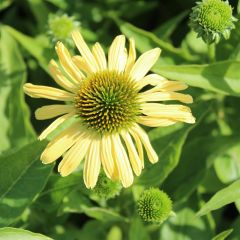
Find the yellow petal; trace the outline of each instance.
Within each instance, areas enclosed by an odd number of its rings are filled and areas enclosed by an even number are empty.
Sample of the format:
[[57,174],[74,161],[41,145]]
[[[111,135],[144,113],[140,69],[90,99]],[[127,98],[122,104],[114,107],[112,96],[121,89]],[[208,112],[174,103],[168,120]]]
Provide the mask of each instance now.
[[139,157],[133,142],[131,137],[129,133],[125,131],[122,131],[121,134],[122,138],[123,138],[128,151],[129,157],[134,173],[138,176],[140,175],[143,167],[142,162]]
[[94,188],[97,182],[98,177],[100,170],[101,163],[100,156],[100,140],[96,138],[94,139],[92,139],[85,159],[83,176],[85,184],[87,188]]
[[119,177],[119,178],[122,183],[123,187],[129,187],[133,182],[133,175],[131,167],[129,161],[128,157],[124,148],[121,142],[119,135],[112,135],[111,137],[113,149],[113,155],[116,162],[116,165],[118,169]]
[[94,56],[98,66],[99,70],[103,70],[107,69],[107,62],[105,54],[103,49],[99,43],[98,42],[96,43],[95,44],[92,49],[93,56]]
[[176,100],[180,101],[184,103],[192,103],[193,101],[192,97],[190,95],[186,94],[179,93],[173,92],[155,92],[151,93],[140,93],[139,95],[140,101],[150,102],[159,101]]
[[81,82],[81,81],[84,77],[84,76],[81,72],[75,65],[72,61],[71,56],[67,49],[63,44],[64,43],[58,42],[56,46],[56,51],[58,55],[60,62],[64,70],[70,77],[76,81]]
[[101,143],[101,150],[100,155],[101,153],[101,160],[103,168],[108,178],[113,179],[113,180],[118,179],[118,172],[115,164],[114,161],[112,153],[112,145],[111,140],[109,136],[104,135],[102,138]]
[[140,160],[141,160],[142,166],[144,169],[144,156],[142,143],[140,139],[136,133],[130,129],[129,130],[129,131],[135,142],[137,149]]
[[188,123],[195,123],[195,119],[192,115],[191,110],[189,107],[182,105],[174,104],[168,105],[156,103],[145,103],[141,104],[141,112],[144,114],[152,117],[165,118],[172,120],[182,121]]
[[65,155],[58,167],[58,170],[63,177],[67,176],[73,172],[79,165],[80,163],[84,158],[88,150],[88,149],[90,142],[90,137],[89,139],[85,134],[81,135],[77,141]]
[[161,92],[168,92],[179,91],[184,90],[188,88],[188,85],[182,82],[176,81],[162,80],[164,81],[159,82],[156,86],[151,89],[144,92],[144,93]]
[[147,75],[139,81],[137,82],[139,89],[141,89],[146,86],[148,85],[152,85],[155,86],[162,83],[165,79],[166,80],[165,78],[157,74],[149,74]]
[[80,123],[81,122],[77,122],[72,125],[63,131],[48,144],[46,148],[43,152],[40,158],[44,164],[52,163],[53,162],[63,155],[63,153],[67,151],[77,140],[80,134],[82,129],[79,127]]
[[95,72],[99,70],[96,62],[94,57],[92,53],[88,47],[79,31],[75,30],[72,34],[72,37],[78,49],[81,54],[85,59],[91,69],[92,72]]
[[50,119],[58,116],[61,115],[71,112],[75,109],[74,108],[72,105],[60,105],[54,104],[56,105],[47,105],[39,108],[35,111],[35,115],[36,119],[41,120]]
[[36,85],[30,83],[26,83],[23,87],[24,92],[31,97],[36,98],[44,98],[53,100],[64,101],[73,101],[75,95],[66,91],[51,87],[46,86]]
[[52,132],[60,125],[65,121],[70,118],[74,116],[75,115],[75,111],[73,111],[69,113],[62,116],[58,118],[54,121],[40,134],[39,139],[39,140],[43,140],[44,139]]
[[137,80],[137,81],[143,78],[156,62],[158,59],[160,55],[161,50],[159,48],[155,48],[144,53],[140,56],[132,68],[130,75],[133,79]]
[[129,51],[126,65],[125,70],[126,73],[129,73],[134,65],[136,58],[135,40],[132,38],[130,38],[129,41]]
[[135,124],[133,128],[132,126],[132,131],[133,131],[138,135],[142,142],[145,148],[150,162],[152,163],[156,163],[158,160],[158,156],[152,147],[152,146],[149,140],[148,136],[145,131],[141,128],[140,127],[138,124]]
[[109,70],[115,70],[120,72],[124,70],[126,63],[125,43],[125,36],[121,35],[118,35],[113,41],[109,49],[108,58],[108,66]]
[[92,74],[92,70],[91,69],[84,58],[80,56],[74,56],[72,59],[74,63],[77,67],[83,71],[88,75]]
[[73,82],[69,81],[62,73],[57,64],[54,60],[51,60],[49,66],[49,68],[50,72],[54,79],[57,84],[67,90],[74,93],[78,90],[77,89],[78,85],[76,84],[77,82],[73,79],[72,78]]
[[160,118],[148,116],[141,116],[139,117],[137,122],[143,125],[151,127],[169,126],[174,124],[178,121],[176,121],[169,119]]

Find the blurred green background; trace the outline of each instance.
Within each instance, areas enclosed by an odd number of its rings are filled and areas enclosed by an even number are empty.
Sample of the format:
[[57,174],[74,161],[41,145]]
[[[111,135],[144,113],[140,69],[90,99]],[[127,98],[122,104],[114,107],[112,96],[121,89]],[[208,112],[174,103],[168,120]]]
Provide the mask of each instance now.
[[[220,233],[215,239],[240,239],[240,144],[239,140],[240,118],[240,22],[237,22],[229,40],[222,40],[216,47],[216,58],[212,59],[207,45],[192,32],[188,25],[191,8],[196,5],[194,0],[173,0],[167,1],[159,0],[131,1],[123,0],[82,1],[52,0],[1,0],[0,7],[1,18],[0,61],[0,198],[0,239],[45,239],[49,238],[20,230],[24,229],[43,234],[54,239],[80,239],[93,240],[97,239],[118,240],[124,239],[137,240],[159,239],[164,240],[181,239],[208,240]],[[154,147],[159,154],[160,162],[152,166],[147,164],[143,174],[135,180],[133,187],[122,190],[118,197],[105,201],[83,186],[81,169],[67,178],[61,178],[56,172],[54,166],[43,166],[39,160],[39,155],[47,142],[37,142],[37,135],[52,121],[37,121],[34,117],[34,111],[42,105],[49,104],[48,100],[25,97],[21,86],[26,82],[43,85],[56,86],[48,72],[48,63],[52,58],[58,59],[54,49],[57,40],[63,41],[72,53],[77,53],[70,36],[70,30],[75,27],[79,29],[90,46],[98,41],[107,49],[114,37],[121,33],[135,38],[138,55],[151,48],[158,47],[162,48],[162,55],[154,67],[153,71],[173,80],[183,81],[190,85],[186,93],[193,95],[194,103],[190,106],[198,121],[195,125],[179,124],[174,127],[147,129]],[[136,202],[142,190],[151,186],[159,187],[169,194],[173,201],[176,215],[160,225],[143,222],[136,213]],[[234,17],[240,18],[240,2],[235,0],[228,2],[232,5]],[[201,209],[199,213],[202,217],[195,215]]]

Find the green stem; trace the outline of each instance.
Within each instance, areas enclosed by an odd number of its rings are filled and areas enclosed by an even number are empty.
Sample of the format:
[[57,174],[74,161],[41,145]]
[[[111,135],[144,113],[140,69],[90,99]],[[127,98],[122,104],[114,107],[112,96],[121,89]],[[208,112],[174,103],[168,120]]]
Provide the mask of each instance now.
[[216,58],[216,47],[215,43],[210,43],[212,44],[208,44],[208,49],[209,59],[210,63],[215,62]]

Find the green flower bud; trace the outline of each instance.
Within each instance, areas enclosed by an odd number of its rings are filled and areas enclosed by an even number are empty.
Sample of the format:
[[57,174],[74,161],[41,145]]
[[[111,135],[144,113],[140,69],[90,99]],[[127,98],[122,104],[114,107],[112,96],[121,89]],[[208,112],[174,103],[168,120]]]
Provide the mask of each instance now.
[[56,41],[61,41],[67,44],[72,44],[71,36],[71,32],[78,27],[79,27],[80,23],[74,20],[74,17],[70,17],[66,14],[61,15],[55,14],[50,14],[48,18],[48,25],[49,31],[48,31],[53,40],[54,43],[58,42]]
[[98,179],[98,181],[96,185],[93,190],[94,193],[99,197],[106,200],[112,198],[113,198],[120,193],[121,188],[122,188],[120,183],[117,181],[113,181],[108,178],[103,172],[100,172]]
[[150,189],[143,191],[137,203],[138,211],[138,213],[144,221],[156,223],[161,223],[167,219],[170,215],[172,210],[172,202],[168,195],[164,192],[158,189],[154,188],[150,188]]
[[214,42],[218,43],[222,38],[229,39],[231,30],[235,28],[234,24],[233,22],[238,20],[232,16],[232,9],[231,5],[229,5],[228,1],[214,0],[202,0],[202,2],[197,2],[195,7],[192,8],[192,12],[190,15],[190,26],[198,35],[198,37],[201,37],[205,42],[209,44]]

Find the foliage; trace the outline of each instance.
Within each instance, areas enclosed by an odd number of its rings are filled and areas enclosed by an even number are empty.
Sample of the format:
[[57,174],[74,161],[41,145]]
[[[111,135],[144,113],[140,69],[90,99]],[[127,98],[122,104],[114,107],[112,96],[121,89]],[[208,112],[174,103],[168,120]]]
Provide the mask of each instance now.
[[[240,110],[240,20],[234,21],[235,29],[231,29],[231,34],[228,40],[222,40],[215,47],[214,51],[189,28],[189,13],[195,5],[195,0],[182,1],[178,0],[167,1],[149,0],[129,1],[123,0],[83,1],[51,0],[2,0],[0,4],[1,21],[0,56],[0,122],[1,126],[0,140],[0,240],[15,239],[52,239],[67,240],[80,239],[93,240],[97,239],[118,240],[182,239],[186,240],[219,239],[240,239],[239,225],[240,221],[240,154]],[[160,47],[163,53],[152,71],[170,79],[182,81],[190,86],[185,92],[193,95],[194,103],[190,106],[197,121],[195,125],[179,124],[173,127],[146,129],[159,157],[159,162],[153,165],[146,163],[142,174],[136,178],[133,186],[124,190],[117,185],[103,182],[104,195],[85,188],[82,178],[82,168],[64,179],[57,173],[53,165],[45,166],[39,160],[39,156],[46,143],[37,141],[37,135],[50,123],[46,121],[36,121],[33,115],[35,109],[49,102],[45,100],[36,101],[24,96],[22,87],[25,82],[29,82],[44,85],[53,85],[48,70],[48,64],[51,59],[57,57],[53,47],[57,40],[61,40],[73,47],[68,28],[79,28],[86,40],[90,45],[97,41],[101,42],[105,49],[116,35],[121,33],[135,39],[138,55],[151,48]],[[150,187],[161,188],[172,199],[174,215],[161,224],[143,222],[137,212],[137,202],[143,191]],[[233,8],[234,19],[240,17],[240,1],[234,0],[229,2]],[[59,20],[67,19],[66,33],[53,22]],[[108,186],[115,189],[108,197],[104,197],[109,191]],[[60,31],[61,39],[52,30]]]

